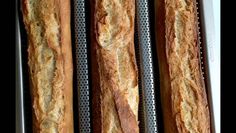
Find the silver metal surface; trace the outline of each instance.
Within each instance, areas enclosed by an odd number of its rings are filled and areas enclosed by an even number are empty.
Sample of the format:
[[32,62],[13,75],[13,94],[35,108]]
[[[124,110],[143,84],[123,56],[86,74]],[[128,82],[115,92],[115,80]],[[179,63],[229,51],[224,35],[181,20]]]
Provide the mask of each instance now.
[[89,88],[88,69],[88,59],[87,54],[88,56],[87,50],[88,52],[87,46],[86,35],[86,31],[85,12],[85,1],[83,0],[74,0],[74,9],[75,19],[74,17],[75,23],[75,36],[76,54],[77,80],[78,86],[77,84],[78,90],[78,96],[79,124],[79,131],[82,133],[87,133],[91,132],[90,113],[90,107],[89,102],[90,104],[89,94],[90,96]]
[[142,126],[144,131],[140,131],[142,132],[149,133],[156,133],[158,132],[157,128],[156,109],[155,103],[154,84],[153,67],[152,56],[151,43],[149,15],[148,2],[148,0],[137,0],[136,3],[136,9],[137,13],[136,14],[137,20],[137,24],[139,52],[139,56],[140,60],[139,62],[140,72],[141,87],[142,101],[139,103],[142,103],[142,111],[144,120],[143,123],[140,123],[140,126]]
[[15,85],[16,93],[16,111],[15,109],[16,117],[16,133],[25,133],[24,117],[23,94],[23,83],[22,66],[21,49],[21,44],[20,33],[18,16],[17,1],[16,2],[16,36],[16,70],[16,87]]
[[214,1],[215,3],[211,0],[199,0],[199,2],[201,17],[202,35],[203,33],[204,38],[202,38],[204,45],[203,49],[205,49],[204,55],[206,58],[204,59],[206,63],[206,68],[205,68],[207,72],[207,80],[206,80],[208,88],[208,97],[211,111],[211,115],[212,129],[213,133],[220,133],[220,41],[219,28],[220,26],[218,21],[220,21],[216,10],[214,10],[213,6],[216,5],[215,8],[219,9],[219,1]]

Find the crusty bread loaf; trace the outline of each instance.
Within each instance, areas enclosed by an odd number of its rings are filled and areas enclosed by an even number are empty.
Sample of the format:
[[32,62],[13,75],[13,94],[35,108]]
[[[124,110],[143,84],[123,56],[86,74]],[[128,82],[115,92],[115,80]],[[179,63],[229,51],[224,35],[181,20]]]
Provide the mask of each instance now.
[[72,58],[71,43],[70,20],[70,0],[23,0],[22,5],[23,17],[28,37],[28,62],[30,73],[31,87],[33,111],[33,131],[36,133],[73,133],[73,115],[72,106],[73,108],[72,99]]
[[199,52],[198,36],[195,0],[158,0],[156,6],[156,11],[157,15],[156,20],[157,27],[156,28],[158,57],[160,69],[161,97],[164,121],[164,127],[165,133],[210,133],[210,119],[206,92],[201,70]]
[[91,29],[92,66],[92,79],[93,91],[92,96],[93,102],[92,107],[93,115],[93,131],[96,133],[139,133],[138,122],[138,105],[139,101],[138,90],[138,79],[137,68],[135,59],[134,44],[134,28],[135,6],[135,0],[92,0],[91,3],[92,8]]

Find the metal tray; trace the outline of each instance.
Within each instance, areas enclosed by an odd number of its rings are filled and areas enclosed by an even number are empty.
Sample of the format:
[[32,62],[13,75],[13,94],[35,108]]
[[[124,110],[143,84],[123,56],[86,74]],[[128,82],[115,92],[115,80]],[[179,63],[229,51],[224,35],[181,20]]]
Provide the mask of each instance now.
[[[154,35],[154,15],[154,1],[150,0],[136,0],[136,16],[135,39],[135,47],[139,72],[139,83],[140,101],[139,110],[140,132],[149,132],[147,133],[163,132],[162,125],[162,119],[159,96],[158,65],[157,61]],[[75,132],[80,132],[84,133],[91,132],[91,103],[90,84],[89,80],[90,76],[90,68],[88,51],[89,45],[89,20],[88,16],[90,10],[88,1],[82,0],[72,0],[71,5],[72,11],[72,42],[74,65],[74,124]],[[32,133],[32,119],[31,100],[29,92],[27,57],[27,43],[26,35],[22,21],[22,16],[19,7],[20,7],[18,2],[16,5],[16,71],[16,133]],[[213,21],[207,16],[211,16],[213,10],[211,4],[212,1],[206,2],[199,0],[201,15],[200,13],[201,21],[201,27],[202,35],[203,53],[205,69],[205,75],[208,91],[212,118],[213,130],[216,133],[220,132],[219,128],[215,129],[215,125],[219,127],[219,91],[218,87],[216,97],[213,88],[217,87],[216,79],[213,77],[220,77],[219,73],[215,73],[215,70],[219,71],[219,67],[212,69],[214,65],[218,65],[217,55],[211,52],[216,50],[214,46],[214,37],[212,33],[214,28],[209,24]]]

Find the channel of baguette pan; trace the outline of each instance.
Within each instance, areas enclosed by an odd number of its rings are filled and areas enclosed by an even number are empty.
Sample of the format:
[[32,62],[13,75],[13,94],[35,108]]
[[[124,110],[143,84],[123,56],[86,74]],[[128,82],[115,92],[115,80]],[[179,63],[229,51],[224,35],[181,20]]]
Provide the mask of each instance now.
[[137,67],[135,59],[134,44],[134,28],[135,6],[135,0],[91,0],[91,44],[92,82],[92,104],[93,132],[98,133],[139,133],[138,120],[138,106],[139,100]]
[[156,19],[157,25],[156,29],[158,58],[159,62],[161,90],[161,98],[164,122],[164,129],[165,133],[210,133],[210,119],[207,98],[204,81],[202,77],[202,73],[200,61],[198,38],[198,34],[196,13],[196,0],[156,0],[156,11],[157,15]]
[[33,133],[73,133],[73,118],[72,87],[72,74],[73,70],[72,65],[71,37],[70,26],[70,0],[22,0],[22,6],[23,18],[28,37],[28,64],[30,73],[30,77],[33,112]]

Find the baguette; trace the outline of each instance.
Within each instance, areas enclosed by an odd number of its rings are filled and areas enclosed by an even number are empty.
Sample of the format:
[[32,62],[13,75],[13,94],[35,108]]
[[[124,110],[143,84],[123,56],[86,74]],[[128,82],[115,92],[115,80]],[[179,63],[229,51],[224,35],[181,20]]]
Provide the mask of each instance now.
[[73,70],[72,65],[71,37],[70,26],[70,0],[23,0],[22,3],[23,18],[28,37],[28,64],[30,73],[30,77],[33,112],[33,133],[73,133],[73,119],[72,86],[72,74]]
[[134,44],[134,27],[135,5],[135,0],[91,0],[92,9],[91,11],[92,17],[91,30],[92,50],[91,54],[92,58],[92,101],[93,131],[96,133],[139,133],[138,122],[138,105],[139,101],[138,88],[138,80],[137,67],[135,59]]
[[197,23],[196,12],[196,4],[195,0],[158,0],[156,6],[157,20],[156,18],[157,25],[156,29],[158,58],[159,62],[161,90],[161,98],[164,121],[164,129],[165,133],[210,133],[210,119],[207,98],[204,81],[203,81],[200,63]]

